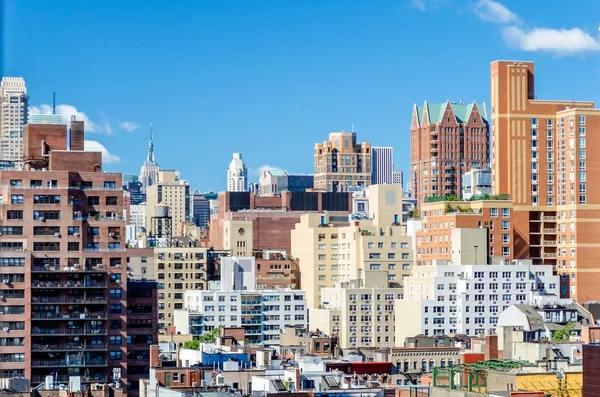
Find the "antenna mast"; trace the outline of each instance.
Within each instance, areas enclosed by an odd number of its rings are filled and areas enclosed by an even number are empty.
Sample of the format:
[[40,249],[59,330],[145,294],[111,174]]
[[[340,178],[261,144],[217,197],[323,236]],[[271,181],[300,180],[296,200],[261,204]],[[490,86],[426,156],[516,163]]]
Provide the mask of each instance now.
[[52,114],[55,115],[56,115],[56,94],[54,90],[53,95],[52,110]]

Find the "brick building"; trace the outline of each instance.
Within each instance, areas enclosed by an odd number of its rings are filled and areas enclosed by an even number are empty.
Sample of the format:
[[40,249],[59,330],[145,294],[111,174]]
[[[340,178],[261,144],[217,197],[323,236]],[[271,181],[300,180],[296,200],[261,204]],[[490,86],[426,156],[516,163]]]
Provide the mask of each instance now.
[[[102,172],[102,153],[84,151],[84,122],[71,121],[69,139],[66,125],[32,124],[24,126],[24,171],[0,170],[0,270],[2,282],[0,286],[0,378],[24,376],[35,385],[44,382],[46,375],[53,375],[56,382],[66,383],[69,376],[80,375],[82,383],[103,383],[113,381],[113,373],[118,375],[127,393],[128,368],[137,367],[129,359],[132,352],[135,361],[156,337],[154,323],[156,315],[154,310],[137,314],[130,334],[128,292],[121,174]],[[129,337],[140,330],[144,329],[146,347],[127,345]]]
[[255,251],[254,254],[256,266],[256,289],[274,289],[283,288],[300,289],[300,268],[299,261],[289,256],[287,252],[283,250],[266,250],[262,251]]
[[594,102],[542,100],[535,97],[533,62],[508,61],[496,61],[491,63],[491,83],[493,136],[493,186],[495,194],[508,194],[514,204],[512,213],[514,254],[515,258],[531,258],[540,263],[555,265],[561,277],[561,296],[574,298],[578,301],[600,300],[600,268],[596,259],[600,256],[597,233],[600,222],[600,158],[587,155],[587,148],[597,147],[600,139],[594,132],[600,128],[600,110],[594,108]]
[[514,254],[512,247],[513,228],[511,220],[512,202],[508,200],[480,200],[476,201],[442,201],[428,203],[421,205],[420,218],[417,222],[415,248],[415,265],[431,265],[433,260],[452,260],[452,230],[457,229],[488,228],[488,241],[489,251],[486,256],[484,244],[480,247],[483,251],[479,259],[479,264],[487,263],[487,257],[502,256],[509,260],[513,259]]
[[479,105],[475,102],[470,104],[452,103],[448,102],[441,104],[430,104],[425,102],[423,106],[414,105],[413,110],[411,129],[411,160],[410,179],[414,195],[418,202],[422,203],[426,197],[435,196],[447,196],[451,195],[460,196],[462,174],[472,169],[486,166],[489,161],[489,131],[485,104]]
[[218,198],[218,213],[211,215],[209,234],[211,247],[218,250],[227,249],[232,251],[232,255],[243,256],[250,256],[253,250],[280,249],[290,252],[291,247],[290,232],[300,220],[301,214],[328,212],[330,222],[337,224],[348,224],[348,217],[352,207],[352,193],[316,192],[283,192],[280,196],[272,197],[262,197],[250,192],[220,192]]

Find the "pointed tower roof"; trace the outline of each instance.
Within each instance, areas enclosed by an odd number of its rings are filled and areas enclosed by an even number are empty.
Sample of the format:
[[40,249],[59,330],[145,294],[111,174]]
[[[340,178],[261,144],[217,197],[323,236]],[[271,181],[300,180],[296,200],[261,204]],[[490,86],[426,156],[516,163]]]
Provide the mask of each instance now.
[[154,150],[153,139],[153,132],[152,121],[150,121],[149,143],[148,148],[148,152],[147,159],[144,164],[147,165],[158,165],[155,160]]

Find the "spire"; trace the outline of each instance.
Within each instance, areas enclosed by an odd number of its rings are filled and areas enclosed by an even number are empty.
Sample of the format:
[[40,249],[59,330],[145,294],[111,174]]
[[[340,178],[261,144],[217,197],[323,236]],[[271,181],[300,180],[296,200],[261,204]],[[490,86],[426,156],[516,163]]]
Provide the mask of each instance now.
[[149,139],[148,154],[147,161],[150,162],[154,163],[155,161],[153,146],[153,135],[152,120],[150,120],[150,130]]

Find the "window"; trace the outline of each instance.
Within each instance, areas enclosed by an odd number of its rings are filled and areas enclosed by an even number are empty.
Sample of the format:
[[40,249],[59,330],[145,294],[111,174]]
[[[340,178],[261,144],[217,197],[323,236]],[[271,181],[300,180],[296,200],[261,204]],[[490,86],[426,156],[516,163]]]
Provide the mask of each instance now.
[[34,195],[34,204],[60,204],[60,196],[58,195]]
[[122,343],[122,336],[118,335],[111,335],[110,338],[110,344],[113,345],[121,345]]
[[121,360],[122,358],[122,352],[120,351],[111,351],[110,354],[110,360]]
[[109,196],[107,197],[106,198],[106,205],[117,205],[118,203],[118,198],[115,196]]
[[510,209],[508,208],[503,208],[502,211],[502,217],[510,217]]
[[490,208],[490,217],[498,217],[498,209],[496,208]]
[[23,195],[11,195],[11,204],[23,204]]
[[109,309],[110,311],[110,313],[122,313],[122,305],[120,304],[111,304]]
[[510,228],[510,222],[508,221],[502,221],[502,230],[509,230]]
[[122,296],[122,290],[120,289],[110,289],[109,294],[110,298],[121,298]]
[[68,251],[79,251],[79,246],[80,248],[79,242],[68,242]]
[[88,226],[87,231],[88,236],[99,236],[99,227],[89,227]]
[[100,197],[98,196],[92,196],[88,197],[88,205],[92,206],[95,205],[100,205]]
[[80,233],[80,229],[79,226],[69,226],[68,229],[68,235],[75,235],[76,233],[78,234]]

